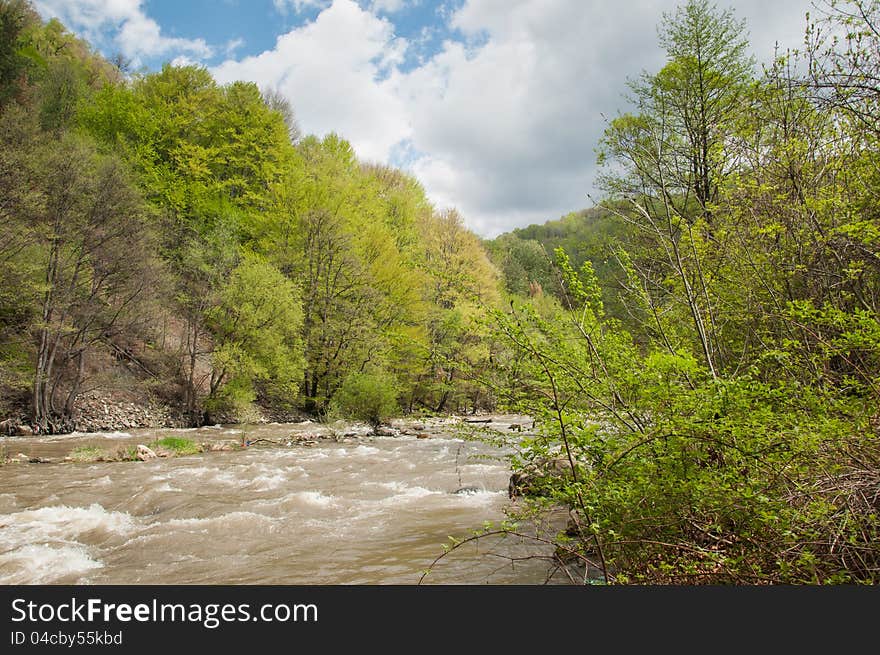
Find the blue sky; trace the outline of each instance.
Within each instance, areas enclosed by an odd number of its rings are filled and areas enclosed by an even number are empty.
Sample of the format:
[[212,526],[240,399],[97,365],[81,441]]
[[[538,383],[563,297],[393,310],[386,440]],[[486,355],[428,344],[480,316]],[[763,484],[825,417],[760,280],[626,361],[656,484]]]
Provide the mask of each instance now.
[[[230,54],[240,57],[252,56],[273,48],[278,35],[313,21],[332,3],[315,0],[298,4],[290,0],[187,0],[174,2],[167,0],[147,0],[141,4],[145,13],[157,22],[169,36],[193,40],[201,38],[215,47],[215,54],[201,61],[207,65],[220,63]],[[453,36],[444,18],[450,15],[463,4],[464,0],[404,2],[397,0],[376,3],[371,1],[358,0],[359,6],[394,22],[395,33],[418,47],[412,47],[402,68],[406,69],[418,65],[421,56],[429,56],[439,50],[443,39]],[[150,58],[144,62],[152,68],[162,65],[162,56]]]
[[[589,206],[596,197],[596,148],[607,121],[625,108],[626,78],[661,68],[665,58],[657,43],[657,26],[664,12],[675,11],[674,0],[247,0],[31,0],[44,18],[56,17],[106,55],[125,54],[137,70],[156,70],[165,62],[206,65],[222,84],[241,78],[284,93],[291,102],[303,131],[320,135],[334,131],[351,141],[361,159],[399,165],[419,178],[437,208],[458,207],[470,227],[486,238],[528,223],[541,223]],[[721,7],[729,6],[746,22],[757,61],[768,62],[778,41],[783,48],[800,46],[811,0],[718,0]]]

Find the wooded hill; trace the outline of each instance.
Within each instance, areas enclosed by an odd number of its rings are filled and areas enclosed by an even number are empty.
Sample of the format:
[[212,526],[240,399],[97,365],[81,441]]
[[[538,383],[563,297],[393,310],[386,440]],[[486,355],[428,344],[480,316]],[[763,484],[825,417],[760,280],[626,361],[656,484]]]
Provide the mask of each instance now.
[[68,431],[74,426],[81,393],[123,391],[141,401],[153,398],[179,408],[188,424],[252,415],[255,402],[263,408],[325,414],[341,389],[350,404],[363,394],[387,397],[385,411],[471,409],[487,402],[482,392],[460,378],[451,362],[487,359],[474,318],[498,299],[497,274],[480,244],[455,211],[436,212],[417,181],[393,168],[362,163],[342,137],[301,136],[292,108],[278,93],[243,82],[219,86],[205,68],[165,66],[160,72],[127,76],[54,20],[44,24],[26,1],[0,1],[0,108],[0,186],[4,190],[0,231],[0,413],[20,412],[41,432]]

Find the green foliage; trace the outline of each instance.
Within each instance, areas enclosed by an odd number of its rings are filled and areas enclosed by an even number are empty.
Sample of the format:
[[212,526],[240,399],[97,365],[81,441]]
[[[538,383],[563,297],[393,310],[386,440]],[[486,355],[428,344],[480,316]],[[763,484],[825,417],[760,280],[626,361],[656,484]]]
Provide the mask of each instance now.
[[832,94],[818,102],[794,76],[800,62],[782,59],[760,80],[751,81],[741,24],[703,1],[690,1],[664,20],[660,38],[671,59],[658,75],[647,74],[632,84],[638,113],[615,118],[605,135],[601,162],[614,165],[603,183],[612,196],[604,208],[629,226],[607,250],[619,267],[620,311],[606,312],[595,266],[573,267],[566,248],[556,251],[557,300],[533,294],[494,316],[497,340],[507,346],[496,357],[495,384],[507,407],[536,417],[538,435],[522,441],[512,463],[522,491],[535,497],[523,514],[552,502],[570,508],[577,524],[557,539],[566,552],[592,561],[612,583],[876,583],[880,555],[876,504],[863,495],[876,481],[880,334],[876,212],[871,189],[877,178],[876,122],[869,119],[879,95],[862,86],[846,92],[851,70],[876,70],[865,54],[879,17],[874,3],[853,3],[866,11],[831,17],[861,35],[836,54],[813,51],[813,83]]
[[164,437],[150,444],[150,448],[154,450],[161,449],[169,452],[176,456],[182,456],[196,454],[202,451],[201,447],[196,443],[189,439],[177,437]]
[[331,415],[339,417],[367,422],[372,426],[377,427],[392,417],[399,409],[397,402],[397,390],[395,380],[385,372],[378,370],[367,372],[356,372],[347,376],[333,398],[331,405]]
[[69,456],[72,461],[80,463],[86,463],[104,461],[110,460],[110,455],[105,451],[99,447],[95,446],[79,446],[72,451]]
[[206,319],[214,342],[208,409],[214,411],[225,408],[241,408],[255,399],[254,384],[260,381],[278,395],[295,396],[303,373],[303,362],[300,344],[300,331],[302,324],[302,307],[297,287],[274,267],[256,255],[246,254],[239,265],[232,270],[228,280],[218,292],[216,303],[207,310]]
[[[0,26],[10,38],[0,55],[2,98],[16,100],[1,117],[0,177],[10,196],[1,206],[0,253],[7,264],[0,272],[0,384],[11,409],[29,404],[43,430],[70,429],[77,394],[95,359],[112,352],[152,378],[165,397],[178,399],[192,424],[251,411],[255,403],[288,410],[296,406],[321,415],[349,374],[372,369],[386,370],[397,380],[408,409],[474,406],[488,398],[464,372],[486,360],[475,318],[498,298],[496,273],[481,245],[455,212],[436,213],[416,180],[389,167],[361,164],[349,143],[333,133],[321,139],[300,135],[291,105],[275,91],[261,92],[251,83],[218,84],[204,67],[165,65],[161,71],[122,78],[118,70],[54,20],[43,24],[25,3],[3,1]],[[124,299],[137,275],[144,277],[141,291]],[[131,355],[135,350],[151,353],[153,368]],[[126,229],[98,234],[112,218]],[[103,262],[111,265],[112,276],[105,281],[98,272]],[[90,205],[103,189],[102,207]],[[36,340],[16,341],[23,334],[37,334]],[[30,403],[22,394],[28,386],[34,391]],[[98,285],[81,298],[93,279]]]
[[605,309],[618,319],[625,320],[629,318],[628,311],[620,301],[622,281],[625,277],[614,251],[624,241],[632,241],[634,232],[632,225],[613,212],[599,208],[572,213],[558,220],[516,229],[486,244],[502,273],[508,293],[524,297],[534,297],[539,294],[549,294],[566,303],[565,292],[554,264],[554,254],[559,247],[564,250],[577,270],[589,262],[597,276]]
[[2,108],[21,91],[22,74],[26,72],[29,61],[25,51],[26,45],[26,31],[29,25],[35,22],[34,14],[25,0],[0,0],[0,108]]

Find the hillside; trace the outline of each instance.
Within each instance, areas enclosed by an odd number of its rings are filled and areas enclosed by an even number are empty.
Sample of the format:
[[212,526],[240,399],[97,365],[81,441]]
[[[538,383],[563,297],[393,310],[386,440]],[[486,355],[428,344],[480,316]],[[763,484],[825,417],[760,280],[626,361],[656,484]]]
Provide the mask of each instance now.
[[41,433],[102,426],[94,405],[159,405],[178,425],[272,416],[322,415],[356,411],[344,405],[359,384],[391,396],[388,411],[466,411],[492,401],[461,378],[452,360],[480,364],[475,318],[498,298],[497,276],[479,242],[455,211],[435,211],[416,179],[389,167],[363,163],[342,136],[303,136],[285,99],[245,82],[219,85],[203,67],[166,65],[158,72],[126,75],[54,20],[44,24],[25,1],[0,3],[4,36],[0,58],[0,184],[8,191],[0,212],[0,258],[0,413]]

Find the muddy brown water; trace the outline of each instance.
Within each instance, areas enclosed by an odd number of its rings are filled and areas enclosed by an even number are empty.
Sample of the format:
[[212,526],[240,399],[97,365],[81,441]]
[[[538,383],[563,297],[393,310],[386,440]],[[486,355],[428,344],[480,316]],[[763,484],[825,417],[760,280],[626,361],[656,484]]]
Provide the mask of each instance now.
[[[509,471],[504,449],[462,437],[449,422],[435,420],[424,428],[423,435],[369,436],[365,427],[337,427],[333,439],[326,439],[332,428],[309,423],[206,427],[195,430],[136,430],[120,433],[75,434],[58,437],[0,439],[8,454],[59,459],[79,445],[96,445],[110,451],[167,436],[181,436],[200,442],[274,441],[233,452],[217,452],[143,462],[12,464],[0,468],[0,584],[414,584],[442,551],[449,536],[466,537],[484,524],[505,519]],[[443,584],[537,584],[545,582],[549,567],[544,560],[527,558],[540,553],[536,545],[509,538],[499,541],[484,540],[455,551],[436,566],[425,581]],[[516,437],[507,428],[523,417],[496,417],[491,425],[512,442]],[[309,446],[286,444],[308,433],[326,437]]]

